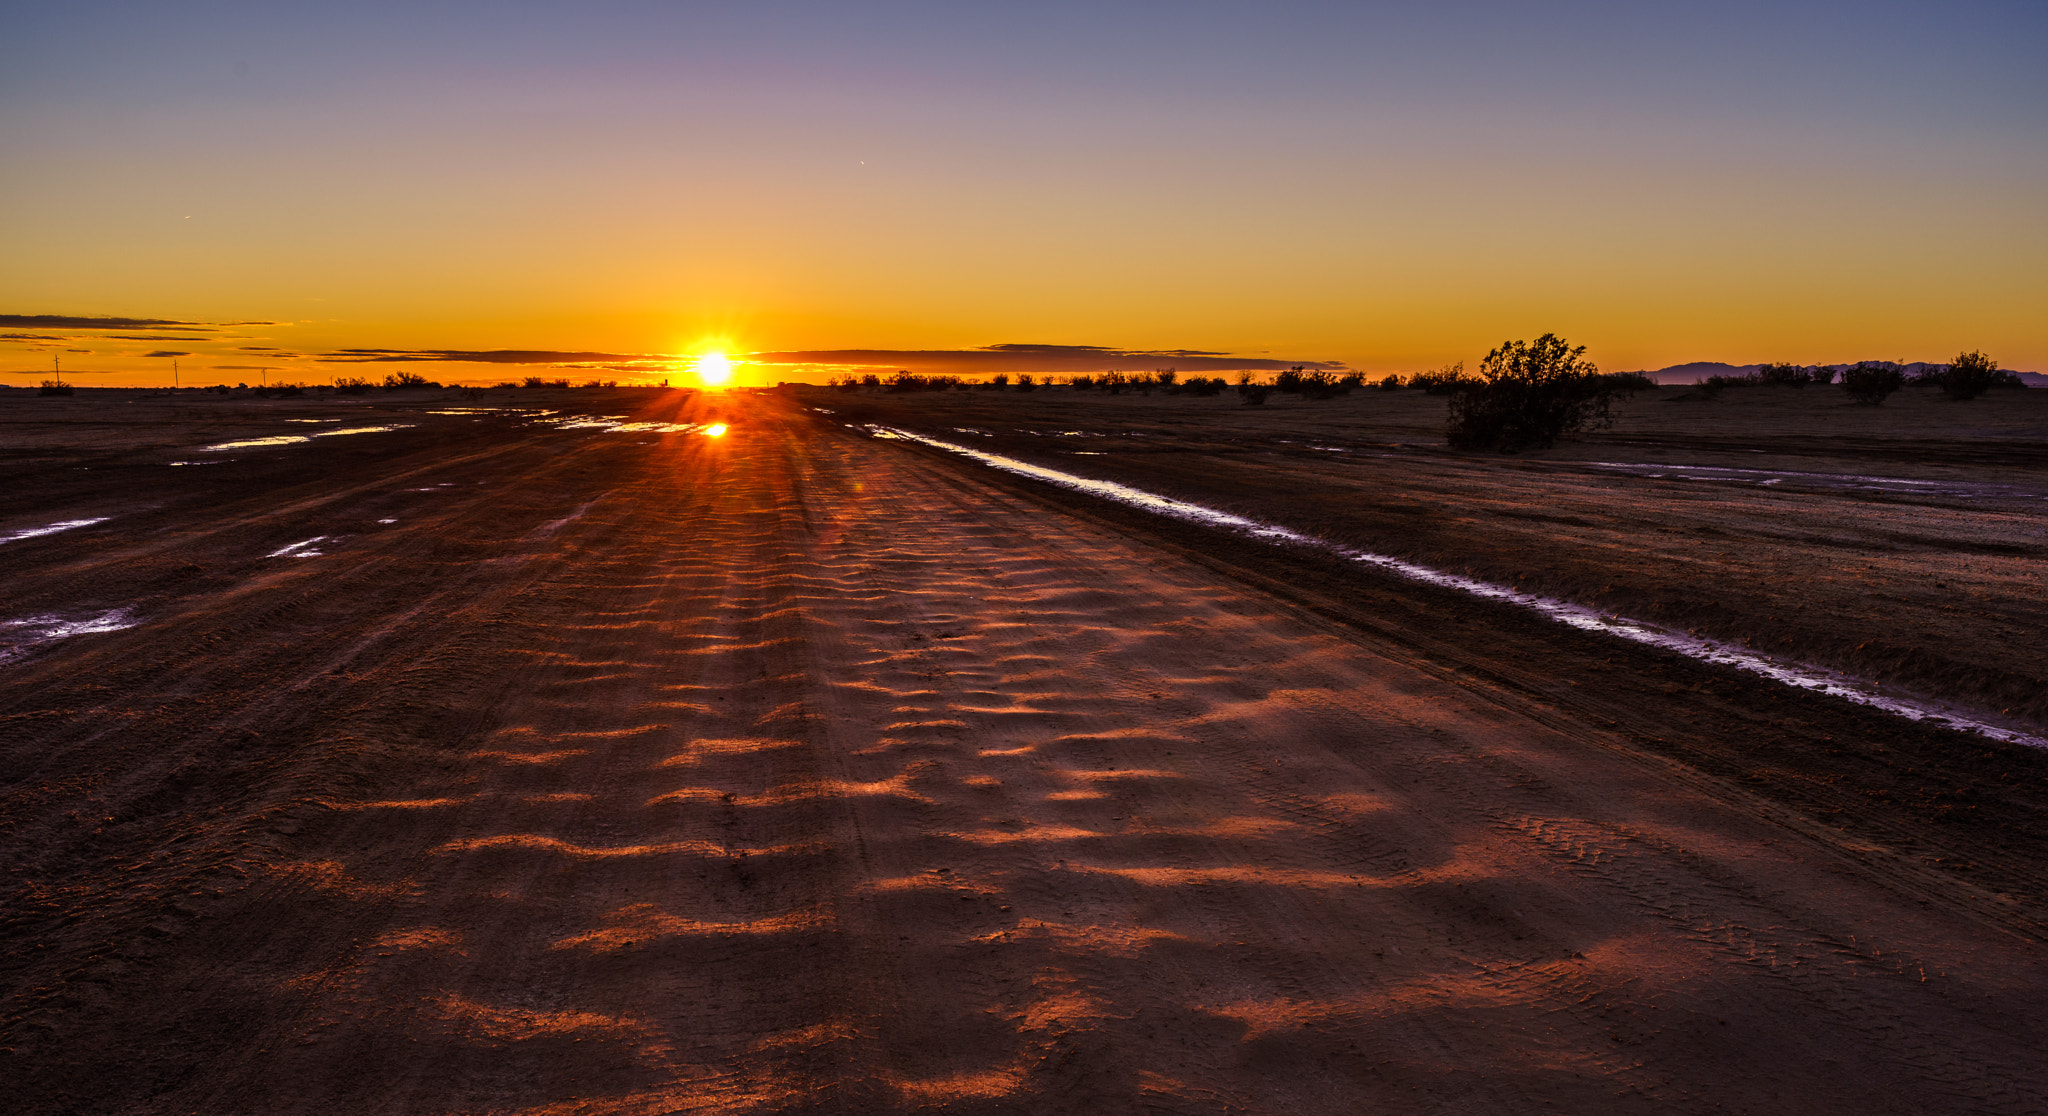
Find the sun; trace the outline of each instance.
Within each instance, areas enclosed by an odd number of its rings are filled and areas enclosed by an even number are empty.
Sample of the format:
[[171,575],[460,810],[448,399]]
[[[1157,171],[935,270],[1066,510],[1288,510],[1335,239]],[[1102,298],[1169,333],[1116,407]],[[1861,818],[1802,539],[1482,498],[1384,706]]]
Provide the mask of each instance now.
[[729,382],[733,373],[731,362],[724,353],[714,351],[699,355],[695,360],[693,368],[700,383],[707,387],[722,387]]

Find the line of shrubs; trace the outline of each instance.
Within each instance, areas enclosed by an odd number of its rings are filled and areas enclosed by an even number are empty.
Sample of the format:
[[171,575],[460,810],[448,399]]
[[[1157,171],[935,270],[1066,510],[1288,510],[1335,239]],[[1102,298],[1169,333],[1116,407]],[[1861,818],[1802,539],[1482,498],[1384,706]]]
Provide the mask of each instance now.
[[1763,364],[1756,372],[1735,376],[1713,375],[1695,385],[1695,389],[1710,398],[1729,388],[1776,385],[1798,387],[1839,383],[1856,403],[1877,406],[1888,396],[1908,386],[1937,388],[1951,399],[1962,401],[1975,398],[1994,388],[2025,388],[2025,382],[2015,373],[1999,369],[1996,362],[1978,350],[1961,353],[1948,364],[1911,366],[1888,362],[1863,362],[1837,370],[1833,365],[1800,365],[1787,362]]

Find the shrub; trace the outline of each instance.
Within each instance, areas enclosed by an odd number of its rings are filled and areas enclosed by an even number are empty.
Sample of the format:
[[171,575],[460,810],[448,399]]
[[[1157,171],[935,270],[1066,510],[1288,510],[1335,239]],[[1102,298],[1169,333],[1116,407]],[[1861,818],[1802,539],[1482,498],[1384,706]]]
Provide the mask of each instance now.
[[1953,400],[1962,401],[1974,398],[1995,386],[2002,386],[1997,363],[1978,350],[1960,354],[1949,364],[1940,377],[1942,391]]
[[1401,385],[1401,378],[1398,374],[1390,373],[1377,382],[1376,386],[1378,390],[1387,391],[1397,390]]
[[1616,388],[1626,392],[1656,390],[1659,386],[1651,377],[1642,372],[1601,373],[1602,380]]
[[1453,394],[1465,386],[1478,383],[1465,375],[1463,361],[1438,369],[1414,374],[1407,381],[1408,386],[1423,389],[1427,394],[1438,395]]
[[1898,368],[1888,365],[1864,362],[1842,371],[1841,384],[1856,403],[1871,406],[1881,405],[1884,399],[1904,386],[1904,375]]
[[74,394],[74,386],[58,379],[42,380],[38,394],[42,396],[70,396]]
[[417,374],[408,372],[396,372],[386,376],[382,384],[386,390],[394,390],[420,388],[440,387]]
[[348,395],[363,395],[371,391],[374,385],[368,379],[348,377],[341,377],[334,380],[334,388],[339,394]]
[[1112,395],[1120,395],[1129,381],[1129,376],[1119,371],[1111,371],[1101,374],[1097,379],[1098,384]]
[[1173,387],[1177,378],[1177,369],[1171,367],[1156,370],[1153,376],[1154,381],[1161,387],[1169,389]]
[[1038,385],[1031,374],[1020,374],[1017,383],[1017,390],[1021,392],[1030,392],[1035,390]]
[[1071,377],[1069,382],[1071,387],[1076,390],[1091,390],[1096,384],[1096,377],[1089,375],[1084,374]]
[[1563,438],[1587,429],[1598,429],[1612,424],[1611,403],[1633,390],[1601,375],[1593,364],[1582,359],[1585,346],[1571,347],[1553,334],[1544,334],[1533,342],[1510,341],[1490,352],[1479,367],[1483,382],[1466,382],[1455,391],[1450,402],[1447,441],[1457,449],[1489,449],[1504,452],[1546,448]]

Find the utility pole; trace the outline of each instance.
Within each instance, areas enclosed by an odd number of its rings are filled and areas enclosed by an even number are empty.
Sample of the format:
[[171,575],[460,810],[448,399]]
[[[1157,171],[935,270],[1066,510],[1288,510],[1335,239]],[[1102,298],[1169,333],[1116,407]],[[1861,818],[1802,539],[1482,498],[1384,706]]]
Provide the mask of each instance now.
[[179,381],[178,366],[178,361],[174,359],[174,391],[179,389],[180,385]]

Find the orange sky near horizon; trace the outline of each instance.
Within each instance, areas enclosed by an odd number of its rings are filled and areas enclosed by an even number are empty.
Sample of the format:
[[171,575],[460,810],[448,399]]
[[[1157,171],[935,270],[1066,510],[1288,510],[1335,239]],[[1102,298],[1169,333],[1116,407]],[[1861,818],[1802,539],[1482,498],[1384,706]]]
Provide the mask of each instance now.
[[[1500,341],[1556,331],[1617,371],[1690,362],[1941,360],[1979,348],[2012,369],[2048,371],[2048,204],[2043,81],[2020,49],[2045,23],[2025,6],[1812,5],[1655,16],[1569,3],[1541,18],[1485,2],[1426,17],[1394,7],[1191,5],[1167,25],[1142,5],[1051,5],[1027,14],[882,3],[858,21],[827,6],[768,5],[784,17],[619,2],[588,18],[476,8],[283,14],[233,4],[181,22],[136,5],[117,28],[74,11],[34,14],[0,51],[0,122],[7,144],[0,312],[241,324],[218,332],[0,328],[0,383],[33,384],[57,358],[84,384],[201,383],[416,371],[438,381],[658,377],[597,363],[334,363],[339,350],[518,350],[635,355],[854,349],[963,350],[1004,343],[1210,351],[1266,360],[1334,361],[1374,374],[1475,362]],[[741,364],[737,384],[820,378],[835,368]]]

